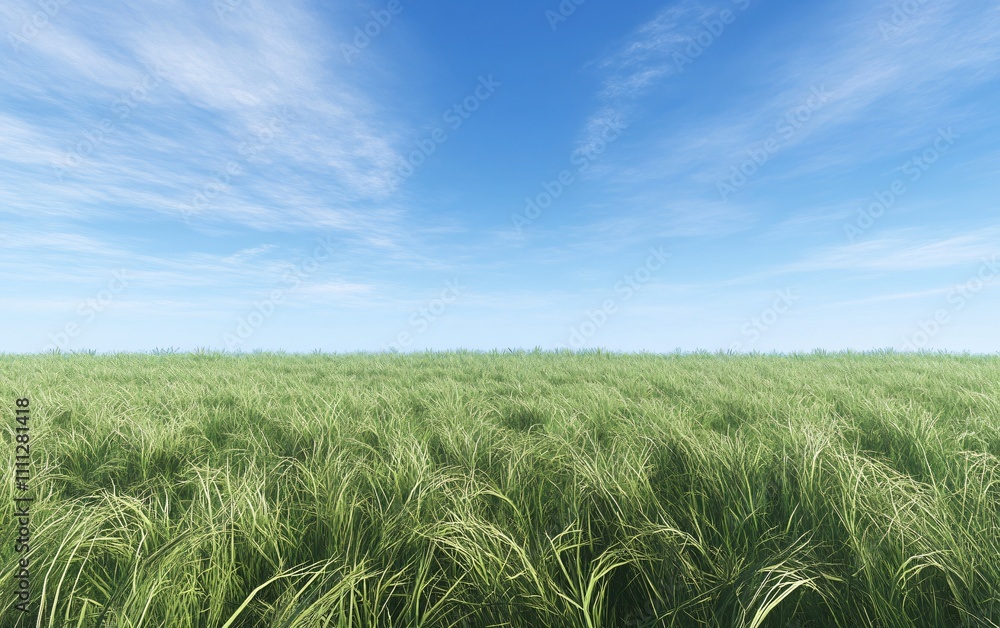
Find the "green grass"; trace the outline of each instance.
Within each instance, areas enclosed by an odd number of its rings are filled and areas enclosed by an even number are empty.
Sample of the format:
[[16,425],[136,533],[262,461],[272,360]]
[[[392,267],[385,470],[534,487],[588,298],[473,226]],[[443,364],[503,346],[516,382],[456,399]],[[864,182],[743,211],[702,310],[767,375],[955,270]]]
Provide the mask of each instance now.
[[[39,627],[426,626],[1000,626],[1000,357],[860,354],[764,356],[531,353],[307,356],[188,354],[0,356],[0,393],[12,470],[14,398],[29,395],[33,411],[33,586]],[[2,626],[37,625],[13,609],[14,526],[6,516],[1,526]],[[11,504],[14,487],[3,482],[4,503]]]

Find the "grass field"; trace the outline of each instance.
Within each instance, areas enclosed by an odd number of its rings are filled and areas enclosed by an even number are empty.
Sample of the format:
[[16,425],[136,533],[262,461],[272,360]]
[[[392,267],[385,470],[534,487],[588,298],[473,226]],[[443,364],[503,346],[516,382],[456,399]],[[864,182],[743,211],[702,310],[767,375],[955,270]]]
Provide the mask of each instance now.
[[[13,470],[14,399],[29,396],[32,410],[32,596],[41,626],[289,626],[1000,626],[1000,357],[860,354],[762,356],[456,352],[412,355],[61,355],[0,357],[0,390]],[[4,589],[1,626],[35,626],[35,616],[14,611],[15,526],[7,516],[0,526]],[[4,503],[12,504],[14,486],[3,482]]]

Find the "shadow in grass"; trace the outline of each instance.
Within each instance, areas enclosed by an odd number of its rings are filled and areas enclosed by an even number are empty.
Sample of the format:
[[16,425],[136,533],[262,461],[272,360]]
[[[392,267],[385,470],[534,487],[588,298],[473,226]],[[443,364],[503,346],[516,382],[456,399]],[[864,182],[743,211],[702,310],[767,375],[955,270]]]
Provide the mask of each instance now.
[[499,420],[501,425],[509,429],[520,432],[527,432],[533,428],[540,428],[545,426],[548,422],[548,417],[543,411],[529,404],[517,403],[497,409],[500,415]]

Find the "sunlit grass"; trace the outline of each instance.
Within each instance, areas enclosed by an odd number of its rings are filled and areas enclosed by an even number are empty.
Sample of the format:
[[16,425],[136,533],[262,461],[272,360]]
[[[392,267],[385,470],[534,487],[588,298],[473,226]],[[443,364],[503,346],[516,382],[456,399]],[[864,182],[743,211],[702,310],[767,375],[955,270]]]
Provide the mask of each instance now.
[[[41,626],[296,626],[965,626],[1000,626],[1000,358],[970,356],[877,354],[754,356],[515,352],[396,355],[226,355],[165,350],[156,355],[53,355],[0,357],[0,399],[6,399],[8,443],[13,443],[13,399],[29,394],[33,404],[33,595]],[[9,521],[0,527],[4,576],[2,626],[37,625],[14,610],[15,529]],[[13,483],[3,483],[5,503],[12,504]]]

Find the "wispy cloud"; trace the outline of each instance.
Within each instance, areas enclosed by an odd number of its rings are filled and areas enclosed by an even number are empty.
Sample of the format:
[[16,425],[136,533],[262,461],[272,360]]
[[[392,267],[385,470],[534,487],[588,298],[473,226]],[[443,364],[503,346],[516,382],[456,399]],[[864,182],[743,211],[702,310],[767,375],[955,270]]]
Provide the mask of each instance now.
[[[986,124],[994,114],[986,108],[955,101],[959,92],[948,86],[984,84],[1000,72],[1000,8],[980,3],[977,10],[955,0],[926,5],[890,42],[883,39],[878,23],[892,14],[893,2],[850,3],[811,26],[816,33],[762,48],[758,54],[734,61],[771,88],[763,90],[737,85],[707,111],[679,113],[673,109],[657,126],[644,119],[644,135],[627,135],[624,148],[604,157],[596,171],[630,213],[594,223],[596,228],[633,226],[638,239],[654,225],[673,222],[675,233],[709,234],[701,229],[685,230],[680,223],[709,224],[711,214],[723,219],[713,221],[729,233],[736,224],[751,225],[760,213],[780,224],[779,232],[800,228],[796,215],[815,223],[813,206],[803,206],[794,214],[779,217],[759,195],[749,202],[742,193],[726,199],[726,206],[686,217],[683,206],[711,207],[720,181],[727,181],[733,167],[749,160],[748,150],[761,149],[768,139],[777,139],[778,151],[754,176],[749,187],[780,200],[785,194],[783,186],[850,171],[882,157],[923,150],[941,127],[953,127],[958,134]],[[713,38],[706,36],[705,20],[729,8],[736,20],[725,28],[735,30],[752,17],[731,3],[689,2],[672,3],[594,65],[606,76],[598,96],[598,107],[584,125],[579,146],[582,150],[596,143],[605,120],[630,116],[649,94],[663,95],[671,80],[684,90],[699,89],[697,79],[700,59],[692,66],[679,66],[678,59],[691,45],[701,49],[730,34],[728,30]],[[806,105],[818,91],[824,95],[822,106],[814,107],[804,124],[782,125],[789,114]],[[852,192],[860,204],[872,190],[865,186]],[[641,221],[636,217],[649,205],[660,206]],[[745,28],[738,36],[751,39]],[[773,37],[762,29],[759,37]]]
[[950,267],[979,263],[985,258],[994,259],[1000,250],[1000,229],[995,228],[964,234],[959,234],[939,239],[915,234],[900,234],[881,238],[870,241],[830,248],[819,252],[801,262],[786,266],[783,270],[795,272],[837,270],[882,271],[911,271]]
[[687,0],[667,7],[656,14],[654,18],[638,27],[619,48],[598,62],[599,67],[608,73],[602,93],[603,97],[609,99],[631,98],[639,95],[654,82],[661,78],[681,71],[673,55],[681,52],[703,26],[697,21],[712,13],[702,2]]
[[[209,4],[174,0],[138,8],[75,10],[70,6],[18,55],[8,56],[0,66],[0,77],[36,103],[31,108],[9,101],[0,123],[6,140],[0,159],[26,171],[19,192],[7,194],[2,212],[27,216],[44,203],[51,212],[85,219],[89,207],[116,205],[131,213],[177,217],[191,205],[191,197],[232,161],[243,169],[217,200],[197,212],[200,221],[239,224],[261,229],[319,227],[359,231],[380,221],[383,237],[391,237],[398,212],[379,211],[393,191],[389,174],[399,158],[400,121],[388,115],[345,68],[329,43],[330,29],[320,29],[301,4],[247,3],[223,22]],[[114,104],[135,91],[153,67],[164,79],[127,116]],[[268,120],[284,109],[292,109],[299,120],[270,142]],[[269,138],[265,159],[247,160],[244,145],[258,136]],[[62,183],[52,177],[53,166],[82,150],[79,166],[69,168]],[[357,221],[368,204],[378,213],[378,220]],[[115,123],[112,130],[99,130],[103,119]]]
[[246,249],[244,249],[224,258],[224,262],[235,263],[254,258],[264,254],[274,249],[276,245],[268,244]]
[[598,141],[603,130],[610,124],[626,125],[637,100],[659,81],[680,71],[673,55],[693,40],[702,26],[696,20],[708,14],[701,2],[686,0],[658,12],[653,19],[641,25],[610,53],[593,63],[604,76],[602,87],[598,96],[599,106],[586,122],[578,150],[590,150]]
[[[783,115],[802,105],[816,86],[829,93],[829,101],[780,145],[785,154],[808,143],[809,151],[795,150],[795,162],[766,170],[760,180],[786,181],[809,174],[858,165],[885,155],[921,148],[926,129],[972,122],[989,111],[974,106],[956,105],[953,84],[982,84],[1000,73],[1000,8],[992,5],[971,11],[967,3],[951,0],[928,5],[898,38],[885,42],[877,24],[892,13],[893,2],[849,3],[839,15],[846,19],[816,26],[818,33],[775,48],[771,59],[752,61],[759,80],[776,87],[752,98],[734,98],[715,113],[699,112],[699,116],[679,118],[665,125],[659,139],[651,139],[628,171],[631,180],[652,180],[664,172],[685,173],[689,180],[712,186],[735,164],[747,159],[746,152],[772,136]],[[843,132],[860,123],[871,130],[861,135]]]
[[797,274],[808,276],[824,272],[840,272],[869,276],[873,273],[901,273],[973,266],[989,261],[995,264],[1000,254],[1000,227],[991,227],[970,232],[943,234],[922,229],[900,229],[888,235],[858,243],[821,247],[805,251],[797,261],[777,264],[763,270],[722,281],[720,285],[729,286],[752,284],[769,281],[782,276]]

